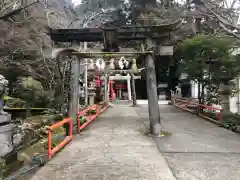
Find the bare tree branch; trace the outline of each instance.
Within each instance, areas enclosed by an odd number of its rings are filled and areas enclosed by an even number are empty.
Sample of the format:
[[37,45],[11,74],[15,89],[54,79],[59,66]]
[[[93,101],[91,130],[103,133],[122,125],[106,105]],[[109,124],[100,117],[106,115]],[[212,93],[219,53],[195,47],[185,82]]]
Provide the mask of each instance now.
[[39,0],[34,1],[36,2],[30,3],[30,4],[16,9],[12,9],[11,11],[4,14],[5,15],[0,16],[0,20],[4,20],[12,16],[17,14],[23,10],[37,3],[39,3]]

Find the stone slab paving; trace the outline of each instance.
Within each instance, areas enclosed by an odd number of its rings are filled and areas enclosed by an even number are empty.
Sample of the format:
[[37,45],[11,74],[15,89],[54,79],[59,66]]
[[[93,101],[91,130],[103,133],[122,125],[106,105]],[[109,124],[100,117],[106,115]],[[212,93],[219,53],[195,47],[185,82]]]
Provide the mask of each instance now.
[[112,108],[109,108],[101,117],[91,124],[89,128],[80,135],[75,136],[73,142],[70,144],[47,164],[36,173],[32,180],[176,180],[172,172],[163,156],[159,151],[155,143],[151,137],[144,135],[145,128],[139,116],[136,111],[136,108],[127,107],[116,105]]
[[[218,126],[194,115],[183,111],[172,106],[166,105],[160,105],[161,118],[164,129],[165,130],[171,133],[171,135],[166,137],[156,138],[154,139],[160,150],[163,154],[177,179],[182,180],[240,180],[240,137],[239,135]],[[142,106],[137,109],[138,114],[146,126],[149,126],[148,113],[147,106]]]
[[198,117],[169,105],[160,105],[161,119],[164,130],[171,132],[170,136],[158,138],[151,138],[143,134],[149,126],[148,109],[146,102],[134,108],[128,106],[127,103],[119,103],[109,109],[84,132],[79,136],[75,136],[73,142],[69,145],[51,161],[40,170],[31,180],[69,180],[141,180],[224,180],[240,180],[240,136],[232,132],[217,126]]

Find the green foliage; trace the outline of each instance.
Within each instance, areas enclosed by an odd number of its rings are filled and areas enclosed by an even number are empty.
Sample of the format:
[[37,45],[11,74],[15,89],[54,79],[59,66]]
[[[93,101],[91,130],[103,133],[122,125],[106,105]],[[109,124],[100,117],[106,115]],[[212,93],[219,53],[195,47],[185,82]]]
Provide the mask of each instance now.
[[37,107],[48,108],[52,107],[52,104],[54,100],[53,96],[53,92],[49,91],[37,91],[36,94],[36,100],[34,106]]
[[222,73],[222,69],[226,69],[229,73],[229,79],[233,79],[239,74],[240,70],[240,65],[238,60],[239,56],[233,56],[232,51],[233,43],[228,39],[224,38],[220,38],[216,36],[203,35],[199,35],[192,38],[187,39],[180,44],[177,48],[175,59],[176,57],[179,61],[180,67],[179,71],[188,74],[189,80],[193,80],[202,85],[201,90],[202,94],[199,95],[199,99],[202,103],[204,96],[203,88],[207,88],[209,99],[214,99],[213,96],[218,97],[218,93],[219,85],[224,81],[221,77]]
[[[234,132],[236,132],[240,133],[240,115],[231,113],[223,113],[221,122],[220,126],[230,130]],[[219,114],[218,114],[211,112],[201,112],[202,115],[203,113],[203,115],[213,119],[217,121],[219,121]]]
[[187,39],[180,44],[180,47],[184,53],[183,55],[189,59],[204,58],[208,58],[212,59],[221,58],[221,59],[226,58],[224,59],[229,58],[229,53],[228,51],[232,48],[232,44],[231,41],[225,38],[221,38],[214,36],[203,35],[199,35],[192,38],[188,39]]
[[19,98],[15,98],[11,97],[10,98],[4,99],[6,103],[6,106],[12,108],[17,108],[15,107],[19,108],[23,108],[26,107],[26,102],[23,100]]
[[23,77],[25,78],[21,78],[20,83],[21,87],[24,89],[29,90],[27,89],[31,90],[35,90],[36,92],[36,90],[41,91],[43,90],[43,86],[42,85],[39,81],[35,80],[31,77],[26,77],[28,78]]
[[42,108],[46,108],[50,107],[53,101],[53,93],[49,91],[45,91],[41,83],[42,82],[40,82],[36,80],[31,77],[27,77],[29,78],[20,78],[17,83],[16,86],[14,94],[13,94],[16,98],[7,101],[7,104],[12,104],[11,106],[19,107],[18,105],[22,106],[20,107],[25,106],[26,108],[37,107]]
[[226,113],[228,114],[223,114],[222,125],[225,128],[230,130],[234,132],[239,132],[240,130],[240,126],[239,128],[240,122],[240,116],[236,114]]
[[81,116],[83,117],[80,117],[80,124],[83,125],[87,120],[85,116]]
[[4,159],[0,157],[0,180],[4,179],[3,178],[3,171],[6,167],[5,160]]
[[4,159],[0,157],[0,169],[4,169],[6,165],[5,162],[5,160]]
[[29,78],[21,78],[18,84],[19,96],[26,101],[28,107],[33,107],[34,105],[35,99],[36,101],[36,96],[37,92],[39,92],[43,91],[43,87],[42,87],[41,83],[35,80],[31,77],[27,77]]
[[[231,41],[227,39],[220,38],[213,36],[208,36],[200,35],[184,41],[179,46],[180,51],[181,55],[180,57],[182,60],[181,62],[183,71],[191,76],[191,79],[198,79],[202,81],[204,81],[203,76],[205,75],[204,70],[210,70],[212,74],[213,75],[217,75],[220,71],[220,67],[223,66],[229,69],[234,67],[233,66],[234,62],[232,57],[230,51],[232,47]],[[212,61],[213,63],[210,62]]]

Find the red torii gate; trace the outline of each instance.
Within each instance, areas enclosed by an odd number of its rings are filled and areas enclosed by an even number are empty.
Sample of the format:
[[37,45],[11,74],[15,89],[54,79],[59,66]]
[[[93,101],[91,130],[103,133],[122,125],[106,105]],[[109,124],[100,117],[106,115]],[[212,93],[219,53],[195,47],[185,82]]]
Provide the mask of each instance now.
[[[109,85],[110,83],[110,96],[111,94],[110,99],[113,100],[115,99],[115,94],[114,90],[113,85],[115,82],[116,81],[110,80]],[[99,76],[96,76],[95,83],[96,83],[96,87],[100,88],[101,80]]]

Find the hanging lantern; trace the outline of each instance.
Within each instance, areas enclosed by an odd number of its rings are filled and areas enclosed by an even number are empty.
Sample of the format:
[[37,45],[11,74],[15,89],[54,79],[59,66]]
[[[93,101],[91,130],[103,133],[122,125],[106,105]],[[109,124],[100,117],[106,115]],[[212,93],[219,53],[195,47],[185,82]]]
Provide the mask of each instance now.
[[131,68],[133,73],[137,73],[138,71],[137,64],[136,63],[136,59],[132,59],[132,67]]
[[108,69],[113,70],[115,69],[114,61],[113,57],[111,60],[110,58],[110,63],[108,67]]
[[88,70],[94,70],[95,69],[94,64],[92,59],[90,59],[90,62],[88,66]]
[[103,71],[105,67],[105,63],[103,59],[101,58],[99,58],[98,60],[97,58],[96,65],[99,71]]

